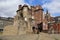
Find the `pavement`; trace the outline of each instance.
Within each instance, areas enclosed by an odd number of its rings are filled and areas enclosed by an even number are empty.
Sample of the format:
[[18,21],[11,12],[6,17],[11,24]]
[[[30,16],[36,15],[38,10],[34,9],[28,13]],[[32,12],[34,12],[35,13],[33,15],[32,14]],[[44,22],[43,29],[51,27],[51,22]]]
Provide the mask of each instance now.
[[40,34],[25,34],[21,35],[9,36],[0,36],[0,40],[60,40],[60,34],[49,34],[41,32]]

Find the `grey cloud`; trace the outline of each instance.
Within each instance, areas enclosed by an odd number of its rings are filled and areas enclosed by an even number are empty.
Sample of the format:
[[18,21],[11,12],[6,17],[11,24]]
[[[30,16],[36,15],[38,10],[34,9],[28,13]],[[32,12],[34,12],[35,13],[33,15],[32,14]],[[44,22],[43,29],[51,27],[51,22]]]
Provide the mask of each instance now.
[[60,0],[53,0],[53,1],[49,3],[44,3],[46,4],[42,5],[43,8],[47,8],[49,11],[51,15],[51,16],[55,16],[55,14],[59,15],[60,13]]
[[16,15],[16,11],[18,7],[19,4],[23,4],[22,5],[25,3],[24,0],[7,0],[3,1],[5,0],[0,0],[0,16],[1,16],[5,17],[3,16],[8,17],[12,17]]

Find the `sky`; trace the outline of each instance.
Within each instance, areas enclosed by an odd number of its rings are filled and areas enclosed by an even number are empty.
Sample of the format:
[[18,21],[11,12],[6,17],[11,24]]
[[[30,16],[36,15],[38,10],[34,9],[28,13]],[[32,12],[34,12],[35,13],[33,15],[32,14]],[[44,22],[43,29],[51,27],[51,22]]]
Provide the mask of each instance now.
[[16,10],[18,9],[18,5],[22,4],[20,5],[22,5],[26,4],[30,6],[33,5],[31,6],[41,5],[44,10],[44,12],[45,14],[47,9],[48,11],[51,15],[51,16],[55,17],[56,16],[60,16],[60,0],[0,0],[0,16],[5,17],[14,17],[16,14]]

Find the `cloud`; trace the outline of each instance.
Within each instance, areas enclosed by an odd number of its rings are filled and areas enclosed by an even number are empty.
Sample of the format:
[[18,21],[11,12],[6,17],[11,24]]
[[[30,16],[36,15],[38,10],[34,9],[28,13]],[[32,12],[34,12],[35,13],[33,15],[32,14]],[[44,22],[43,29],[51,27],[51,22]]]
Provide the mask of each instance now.
[[58,14],[56,15],[60,14],[60,0],[52,0],[51,2],[47,3],[46,3],[43,5],[41,6],[44,8],[48,9],[48,10],[51,14],[53,16],[57,16],[54,14]]
[[18,7],[18,5],[21,5],[19,4],[23,5],[24,4],[28,4],[24,2],[26,1],[22,0],[0,0],[0,16],[7,17],[12,17],[16,15],[16,11]]
[[33,2],[34,1],[36,0],[30,0],[29,2],[31,6]]
[[[35,4],[36,5],[35,1],[36,2],[36,0],[28,0],[27,1],[26,3],[26,0],[0,0],[0,16],[7,17],[12,17],[16,15],[16,10],[18,9],[18,5],[23,4],[21,5],[25,4],[30,5],[34,5]],[[48,0],[37,0],[37,5],[38,3],[39,2],[39,3],[43,4],[42,7],[46,9],[48,9],[48,10],[51,14],[53,16],[57,16],[54,14],[58,14],[56,15],[60,14],[60,0],[49,0],[51,1]],[[46,12],[46,11],[45,10],[45,12]]]

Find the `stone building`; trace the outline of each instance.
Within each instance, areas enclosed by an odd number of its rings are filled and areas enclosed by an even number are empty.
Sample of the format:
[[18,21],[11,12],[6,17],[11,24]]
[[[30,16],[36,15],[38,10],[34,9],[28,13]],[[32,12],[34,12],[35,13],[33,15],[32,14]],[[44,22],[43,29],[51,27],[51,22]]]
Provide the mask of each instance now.
[[19,35],[28,33],[32,32],[32,17],[31,8],[28,7],[28,5],[22,5],[24,6],[20,5],[19,6],[17,12],[16,10],[17,13],[15,17],[14,16],[14,21],[13,25],[9,25],[4,28],[4,32],[3,35]]
[[60,16],[56,16],[58,17],[54,17],[54,19],[57,24],[60,23]]
[[35,6],[32,6],[32,16],[35,18],[33,18],[35,22],[34,25],[35,23],[35,27],[38,23],[39,25],[42,21],[43,24],[43,8],[39,5]]
[[18,27],[18,34],[20,31],[20,34],[25,32],[26,34],[27,31],[31,31],[32,29],[31,30],[32,26],[31,24],[32,20],[31,9],[26,5],[22,5],[24,6],[19,5],[19,9],[17,10],[17,14],[14,19],[14,26]]
[[[14,26],[18,27],[18,30],[20,30],[19,32],[22,33],[24,33],[22,31],[23,29],[25,33],[26,32],[32,32],[32,27],[34,26],[39,27],[35,25],[42,23],[43,23],[43,8],[39,5],[38,5],[34,7],[35,6],[30,6],[30,7],[27,5],[22,5],[24,6],[19,5],[19,7],[17,11],[17,14],[14,19]],[[20,29],[20,28],[21,28],[22,29]],[[24,29],[25,29],[26,30],[24,30]],[[20,31],[21,31],[22,32],[20,32]]]
[[49,22],[51,20],[51,16],[49,12],[48,11],[47,9],[45,16],[46,20]]
[[[33,26],[38,27],[37,25],[39,24],[39,27],[42,22],[42,26],[41,26],[43,28],[43,23],[46,23],[45,27],[47,25],[49,25],[47,24],[48,21],[47,20],[46,15],[43,20],[43,8],[40,5],[37,5],[37,6],[29,6],[24,4],[23,6],[21,5],[18,6],[18,10],[16,11],[17,14],[16,14],[16,16],[14,16],[14,20],[13,21],[14,21],[13,25],[9,25],[4,28],[4,32],[3,35],[21,35],[21,34],[31,33],[32,32],[32,28]],[[47,11],[47,14],[48,14],[48,11]],[[46,18],[46,19],[45,19]],[[45,21],[46,20],[46,21]]]
[[[50,14],[47,9],[46,14],[43,14],[43,9],[40,5],[34,6],[29,6],[25,4],[23,6],[21,5],[18,6],[18,10],[16,12],[16,16],[15,14],[14,18],[8,18],[0,17],[0,30],[3,31],[3,35],[19,35],[29,33],[33,32],[32,31],[32,27],[34,26],[35,27],[39,27],[37,26],[41,27],[42,30],[48,30],[49,23],[53,23],[51,22],[56,21],[58,23],[60,23],[60,17],[55,17],[53,20],[53,16],[52,18]],[[54,19],[55,19],[55,20],[54,21]],[[59,26],[60,26],[60,25],[59,24]]]
[[54,17],[55,23],[57,25],[56,29],[57,33],[60,33],[60,16],[56,16],[58,17]]
[[48,25],[51,21],[51,16],[49,12],[48,11],[47,9],[46,14],[44,14],[43,25],[43,30],[47,30],[46,31],[48,30]]

